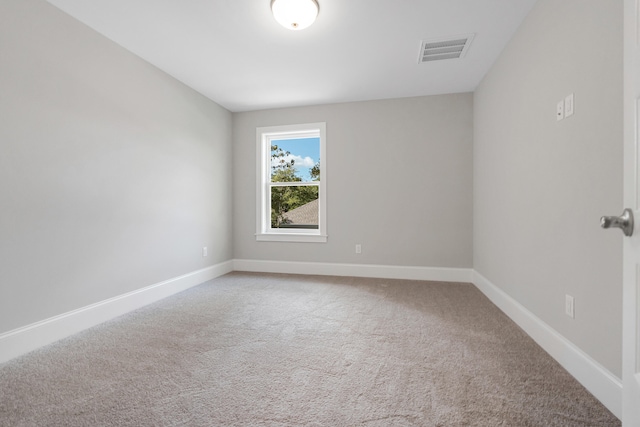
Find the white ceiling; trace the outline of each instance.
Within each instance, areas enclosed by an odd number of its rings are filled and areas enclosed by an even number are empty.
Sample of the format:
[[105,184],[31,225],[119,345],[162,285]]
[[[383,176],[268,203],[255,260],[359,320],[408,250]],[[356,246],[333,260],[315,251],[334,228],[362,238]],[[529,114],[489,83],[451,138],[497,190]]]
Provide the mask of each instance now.
[[[535,0],[319,0],[320,10],[317,22],[303,31],[290,31],[280,26],[270,13],[270,0],[47,0],[72,16],[226,108],[234,112],[284,107],[473,91],[486,73],[533,5]],[[417,64],[421,40],[475,33],[472,44],[465,58]]]

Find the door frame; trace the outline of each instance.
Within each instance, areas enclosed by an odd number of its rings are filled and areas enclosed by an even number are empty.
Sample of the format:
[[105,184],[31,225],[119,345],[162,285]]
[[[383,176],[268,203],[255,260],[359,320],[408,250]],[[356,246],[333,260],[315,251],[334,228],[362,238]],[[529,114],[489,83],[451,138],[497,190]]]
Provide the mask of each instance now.
[[[624,29],[623,74],[624,78],[623,99],[623,116],[624,154],[623,158],[624,182],[624,205],[633,209],[637,225],[640,217],[640,186],[638,170],[640,170],[638,144],[638,101],[640,93],[640,35],[639,26],[640,0],[624,0]],[[639,314],[640,304],[639,300],[640,266],[640,231],[637,226],[632,237],[623,239],[623,304],[622,322],[623,326],[622,365],[623,388],[622,393],[622,420],[625,427],[640,426],[640,379],[639,375],[640,341]]]

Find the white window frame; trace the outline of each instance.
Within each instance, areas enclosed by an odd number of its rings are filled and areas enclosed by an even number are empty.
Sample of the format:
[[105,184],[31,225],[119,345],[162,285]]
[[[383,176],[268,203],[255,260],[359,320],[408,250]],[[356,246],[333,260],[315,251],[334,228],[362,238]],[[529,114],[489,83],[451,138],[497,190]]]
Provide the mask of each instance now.
[[[257,160],[256,241],[297,242],[327,242],[326,187],[327,180],[326,167],[326,123],[317,123],[262,127],[256,128],[257,152]],[[308,138],[318,137],[320,142],[320,175],[318,203],[319,207],[318,229],[278,228],[271,228],[271,199],[270,195],[271,187],[278,183],[271,183],[271,149],[272,141],[285,139]],[[286,183],[286,185],[316,185],[317,184],[300,183]]]

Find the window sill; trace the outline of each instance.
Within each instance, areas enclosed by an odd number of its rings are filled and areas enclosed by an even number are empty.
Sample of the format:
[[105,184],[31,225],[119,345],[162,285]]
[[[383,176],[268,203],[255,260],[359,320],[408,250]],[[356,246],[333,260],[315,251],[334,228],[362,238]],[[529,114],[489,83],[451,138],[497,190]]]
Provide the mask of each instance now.
[[273,233],[265,234],[256,234],[256,240],[259,241],[284,242],[293,242],[316,243],[327,243],[327,235],[313,234],[303,234]]

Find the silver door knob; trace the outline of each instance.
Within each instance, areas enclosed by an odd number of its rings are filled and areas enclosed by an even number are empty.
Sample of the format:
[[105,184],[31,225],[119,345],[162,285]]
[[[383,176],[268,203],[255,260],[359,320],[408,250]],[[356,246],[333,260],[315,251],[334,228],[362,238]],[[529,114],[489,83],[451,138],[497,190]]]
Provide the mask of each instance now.
[[634,229],[634,221],[632,209],[626,208],[621,216],[605,216],[601,217],[600,223],[601,227],[606,229],[611,228],[620,228],[623,232],[625,236],[632,236]]

